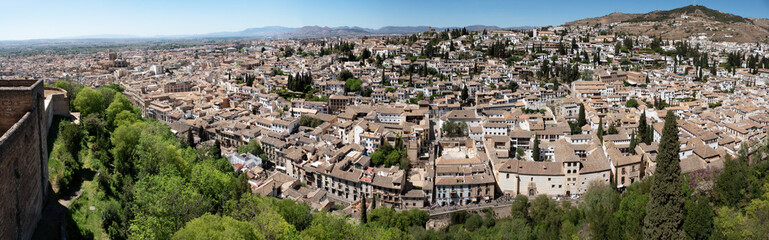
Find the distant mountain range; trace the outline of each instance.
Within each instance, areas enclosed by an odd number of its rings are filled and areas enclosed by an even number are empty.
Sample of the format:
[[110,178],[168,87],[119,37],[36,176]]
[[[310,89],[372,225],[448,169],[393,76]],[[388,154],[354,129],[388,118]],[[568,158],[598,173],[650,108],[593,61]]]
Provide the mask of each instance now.
[[638,35],[659,36],[665,39],[680,39],[695,36],[704,36],[717,41],[742,42],[769,42],[769,19],[757,18],[746,18],[697,5],[690,5],[684,7],[668,10],[661,10],[638,14],[616,12],[600,17],[583,19],[565,23],[564,25],[572,26],[576,25],[587,26],[614,24],[613,31]]
[[[329,37],[344,36],[388,35],[401,34],[409,34],[428,31],[430,27],[426,26],[387,26],[376,29],[353,26],[328,27],[314,26],[306,26],[298,28],[283,27],[277,26],[268,26],[270,27],[252,28],[237,32],[224,32],[187,36],[184,37],[258,37],[281,38]],[[498,26],[476,25],[464,26],[469,31],[479,31],[484,29],[491,30],[495,30],[504,29]],[[504,28],[505,29],[531,29],[534,27],[526,26],[520,27]],[[438,30],[461,28],[463,27],[437,27]]]
[[[297,28],[278,26],[265,26],[267,27],[249,28],[241,31],[231,32],[219,32],[202,34],[184,35],[174,35],[147,37],[142,37],[127,35],[98,35],[84,36],[61,38],[65,39],[162,39],[166,38],[170,39],[181,38],[301,38],[324,37],[340,37],[388,35],[410,34],[428,31],[430,27],[426,26],[387,26],[376,29],[353,26],[328,27],[324,26],[306,26]],[[535,28],[531,26],[510,27],[502,28],[497,26],[477,25],[472,25],[468,26],[463,26],[469,31],[494,30],[505,29],[526,30]],[[437,30],[453,29],[463,27],[436,27]]]

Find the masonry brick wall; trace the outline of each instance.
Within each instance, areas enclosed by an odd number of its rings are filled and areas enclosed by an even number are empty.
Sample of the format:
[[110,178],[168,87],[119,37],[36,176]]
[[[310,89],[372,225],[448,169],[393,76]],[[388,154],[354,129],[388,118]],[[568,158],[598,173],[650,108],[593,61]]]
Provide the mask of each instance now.
[[34,106],[34,101],[29,95],[29,91],[22,88],[15,88],[11,89],[4,89],[0,95],[0,134],[5,133],[12,126],[30,109]]
[[39,129],[36,125],[36,121],[33,114],[27,113],[8,133],[0,144],[0,184],[0,202],[1,214],[0,223],[0,239],[29,239],[39,218],[44,203],[43,186],[41,176],[40,152],[38,144],[33,144],[40,141]]
[[46,129],[42,81],[6,80],[0,82],[0,135],[0,189],[0,239],[30,239],[39,220],[47,195],[48,185]]

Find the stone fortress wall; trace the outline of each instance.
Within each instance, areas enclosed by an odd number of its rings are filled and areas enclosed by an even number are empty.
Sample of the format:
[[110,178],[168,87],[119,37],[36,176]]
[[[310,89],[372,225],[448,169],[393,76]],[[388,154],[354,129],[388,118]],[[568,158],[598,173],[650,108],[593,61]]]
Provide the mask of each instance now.
[[0,80],[0,239],[30,239],[40,218],[42,210],[51,194],[48,177],[48,163],[47,134],[54,115],[69,115],[69,101],[64,90],[53,88],[45,88],[42,81],[30,80]]

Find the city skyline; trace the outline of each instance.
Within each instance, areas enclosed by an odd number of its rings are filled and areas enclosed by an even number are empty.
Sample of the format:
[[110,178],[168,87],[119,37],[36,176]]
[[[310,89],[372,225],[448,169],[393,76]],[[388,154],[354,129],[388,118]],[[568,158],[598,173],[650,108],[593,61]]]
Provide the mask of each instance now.
[[[657,1],[635,2],[595,1],[587,2],[551,1],[546,4],[523,1],[504,2],[491,0],[469,3],[458,1],[441,2],[431,1],[408,2],[404,1],[386,1],[352,2],[339,0],[319,2],[293,1],[268,1],[248,2],[227,0],[214,2],[200,1],[179,2],[171,1],[156,3],[147,1],[121,2],[78,1],[62,3],[51,1],[43,1],[34,3],[2,1],[0,12],[0,40],[18,40],[72,38],[88,36],[158,37],[180,35],[191,35],[233,31],[269,26],[299,27],[306,26],[326,26],[330,27],[351,26],[367,28],[377,28],[387,26],[430,26],[441,27],[477,25],[492,25],[503,27],[560,25],[566,22],[587,18],[603,16],[613,12],[642,13],[658,10],[666,10],[693,4],[695,1]],[[743,1],[700,1],[695,3],[717,10],[746,17],[769,18],[769,0],[747,0]]]

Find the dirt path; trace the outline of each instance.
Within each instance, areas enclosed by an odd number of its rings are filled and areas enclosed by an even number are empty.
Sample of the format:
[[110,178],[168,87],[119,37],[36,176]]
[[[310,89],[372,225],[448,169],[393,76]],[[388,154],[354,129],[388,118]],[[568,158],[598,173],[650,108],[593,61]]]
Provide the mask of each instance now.
[[59,199],[58,202],[65,207],[68,208],[73,201],[77,199],[82,195],[84,191],[82,189],[78,189],[75,193],[74,195],[71,195],[66,198]]

